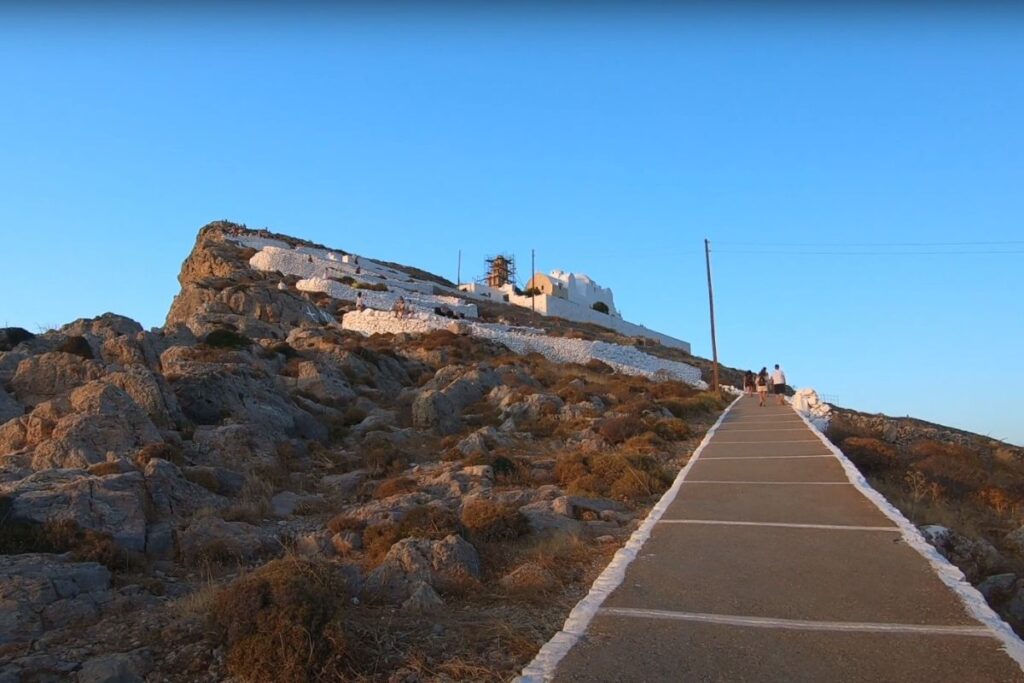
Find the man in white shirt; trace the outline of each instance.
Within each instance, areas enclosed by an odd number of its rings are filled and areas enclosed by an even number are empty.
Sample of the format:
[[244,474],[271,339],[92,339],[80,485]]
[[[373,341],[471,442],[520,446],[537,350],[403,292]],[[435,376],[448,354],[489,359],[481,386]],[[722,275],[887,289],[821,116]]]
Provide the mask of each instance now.
[[784,405],[785,403],[784,393],[786,384],[786,378],[784,373],[778,364],[775,364],[774,369],[771,376],[773,384],[773,390],[778,398],[779,405]]

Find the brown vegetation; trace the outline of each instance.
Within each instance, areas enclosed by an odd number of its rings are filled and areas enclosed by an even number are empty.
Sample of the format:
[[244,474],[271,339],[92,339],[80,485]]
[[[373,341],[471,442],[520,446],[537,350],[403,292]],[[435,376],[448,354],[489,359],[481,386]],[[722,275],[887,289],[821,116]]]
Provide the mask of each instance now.
[[232,675],[248,682],[279,681],[290,682],[339,680],[344,677],[344,660],[348,652],[347,639],[341,618],[346,598],[346,588],[331,565],[288,558],[271,561],[259,569],[238,579],[218,593],[213,600],[211,619],[220,632],[227,648],[227,668]]

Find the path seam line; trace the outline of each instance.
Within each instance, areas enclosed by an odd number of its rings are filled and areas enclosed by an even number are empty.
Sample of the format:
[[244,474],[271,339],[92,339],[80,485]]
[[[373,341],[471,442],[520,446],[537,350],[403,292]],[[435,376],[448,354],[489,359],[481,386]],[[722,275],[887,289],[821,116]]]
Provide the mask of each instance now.
[[932,635],[952,635],[993,638],[994,634],[986,626],[956,625],[923,625],[898,623],[846,622],[805,620],[704,613],[680,612],[665,610],[626,608],[601,608],[600,614],[608,616],[670,620],[760,628],[814,631],[843,632],[902,633]]
[[855,531],[873,531],[900,532],[899,527],[893,526],[834,525],[828,524],[768,522],[720,520],[686,519],[662,519],[659,523],[666,524],[712,525],[733,526],[767,527],[832,530]]
[[761,481],[739,480],[691,480],[686,481],[684,485],[697,484],[707,484],[728,485],[732,484],[745,485],[828,485],[851,486],[850,482],[846,481]]

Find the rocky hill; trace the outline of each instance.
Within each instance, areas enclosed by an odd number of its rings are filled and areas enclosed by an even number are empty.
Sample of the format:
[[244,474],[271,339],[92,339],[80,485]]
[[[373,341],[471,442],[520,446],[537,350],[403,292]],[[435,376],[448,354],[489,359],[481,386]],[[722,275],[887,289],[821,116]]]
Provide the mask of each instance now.
[[147,331],[128,318],[108,313],[37,335],[9,327],[0,336],[0,680],[34,681],[503,680],[513,675],[560,626],[570,608],[670,482],[727,400],[706,391],[697,362],[680,351],[504,306],[465,301],[441,277],[287,237],[223,222],[203,227],[179,274],[181,288],[162,328]]

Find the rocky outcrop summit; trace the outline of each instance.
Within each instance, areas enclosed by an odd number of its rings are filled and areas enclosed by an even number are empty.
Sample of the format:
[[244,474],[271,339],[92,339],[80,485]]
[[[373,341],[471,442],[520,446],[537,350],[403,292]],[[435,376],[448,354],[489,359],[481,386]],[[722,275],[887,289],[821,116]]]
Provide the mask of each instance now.
[[[672,377],[622,376],[604,362],[557,364],[541,355],[431,323],[427,332],[366,335],[345,328],[341,320],[358,305],[351,292],[410,287],[422,302],[449,302],[450,282],[392,264],[379,265],[373,282],[345,276],[300,287],[300,276],[255,266],[262,244],[302,265],[323,246],[219,221],[202,229],[178,276],[181,286],[162,328],[146,330],[130,319],[109,313],[36,335],[18,328],[0,329],[0,656],[1,680],[211,680],[251,678],[237,629],[220,621],[219,595],[266,584],[269,595],[296,575],[320,577],[334,588],[323,609],[344,610],[350,643],[381,626],[381,614],[396,609],[424,634],[407,636],[412,649],[432,638],[445,646],[430,657],[470,656],[456,651],[487,631],[439,633],[429,615],[471,595],[548,596],[543,606],[526,600],[517,615],[552,625],[587,577],[587,567],[630,533],[645,510],[667,484],[723,401]],[[401,650],[379,671],[339,646],[308,665],[384,681],[403,666]],[[317,678],[290,660],[263,662],[287,681]],[[513,672],[531,649],[494,655],[481,648],[502,671]],[[288,594],[289,615],[302,614],[302,591]],[[477,309],[453,302],[439,316]],[[682,362],[656,359],[652,367],[687,368]],[[338,249],[330,257],[367,265]],[[477,599],[459,609],[490,610]],[[269,597],[251,610],[275,609]],[[265,649],[287,659],[292,649]]]

